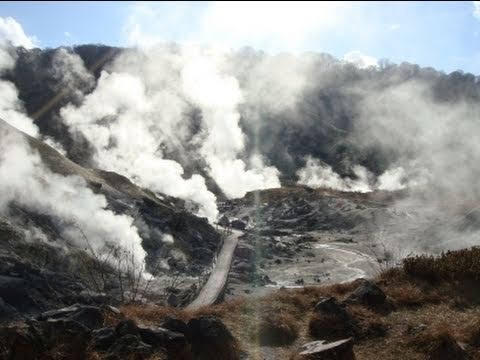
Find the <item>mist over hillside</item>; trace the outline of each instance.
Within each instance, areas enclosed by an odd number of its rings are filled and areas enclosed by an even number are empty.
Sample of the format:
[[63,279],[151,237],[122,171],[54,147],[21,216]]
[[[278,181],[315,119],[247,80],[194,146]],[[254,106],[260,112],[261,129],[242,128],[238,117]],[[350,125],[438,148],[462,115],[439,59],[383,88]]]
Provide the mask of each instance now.
[[[302,359],[472,359],[480,357],[480,103],[480,75],[465,72],[479,70],[480,2],[441,3],[303,2],[182,2],[2,3],[0,18],[0,359],[171,359],[175,360]],[[464,69],[447,73],[437,69]]]
[[41,49],[8,48],[15,65],[3,71],[2,79],[18,89],[19,104],[39,129],[37,136],[52,143],[74,161],[82,165],[115,171],[152,190],[192,201],[199,206],[198,214],[213,221],[217,215],[216,199],[242,197],[247,191],[278,187],[282,184],[296,182],[313,187],[324,187],[346,191],[398,190],[408,188],[414,202],[429,200],[442,201],[470,208],[479,195],[476,165],[480,155],[474,135],[478,130],[479,77],[458,71],[449,74],[407,63],[397,65],[385,60],[369,66],[358,59],[339,60],[327,54],[310,53],[270,55],[247,47],[230,53],[210,48],[164,44],[146,48],[115,48],[99,45],[84,45],[71,48]]

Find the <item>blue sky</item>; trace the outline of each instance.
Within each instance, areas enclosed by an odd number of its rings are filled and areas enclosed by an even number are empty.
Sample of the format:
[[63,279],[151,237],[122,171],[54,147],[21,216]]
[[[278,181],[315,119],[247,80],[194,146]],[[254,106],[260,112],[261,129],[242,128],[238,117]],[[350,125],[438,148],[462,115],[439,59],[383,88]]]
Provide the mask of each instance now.
[[407,61],[449,72],[457,69],[480,74],[480,4],[476,17],[474,2],[406,2],[384,3],[247,3],[169,2],[156,3],[128,2],[0,2],[0,18],[10,17],[20,24],[26,35],[32,38],[38,47],[51,47],[87,43],[101,43],[120,46],[137,45],[149,45],[159,41],[173,41],[185,43],[201,43],[233,48],[248,46],[274,53],[282,51],[323,51],[340,58],[353,51],[378,59],[387,58],[396,63]]

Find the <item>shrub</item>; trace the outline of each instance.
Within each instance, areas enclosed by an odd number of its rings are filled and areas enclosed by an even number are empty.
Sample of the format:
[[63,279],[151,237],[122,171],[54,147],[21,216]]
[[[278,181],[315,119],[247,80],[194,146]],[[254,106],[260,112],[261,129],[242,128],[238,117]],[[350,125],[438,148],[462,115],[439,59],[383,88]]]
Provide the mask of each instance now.
[[426,355],[426,359],[431,360],[462,360],[466,358],[466,353],[458,344],[452,333],[451,329],[445,324],[440,324],[435,328],[428,332],[417,336],[413,341],[413,345],[416,347]]
[[398,285],[390,287],[387,292],[389,296],[393,299],[395,305],[412,308],[422,306],[428,303],[437,303],[441,300],[440,296],[435,293],[428,293],[416,286],[411,284],[398,284]]
[[354,320],[354,328],[355,334],[357,339],[368,339],[387,336],[387,330],[388,330],[385,322],[379,314],[362,306],[357,305],[349,306],[349,312]]
[[450,251],[443,253],[437,257],[425,255],[407,258],[403,262],[403,267],[406,274],[412,277],[419,278],[434,282],[444,280],[473,280],[477,281],[480,280],[480,247],[471,247],[473,248],[454,251]]
[[261,345],[274,346],[281,346],[290,344],[298,338],[298,328],[294,317],[285,313],[268,313],[261,318],[259,325],[259,341]]

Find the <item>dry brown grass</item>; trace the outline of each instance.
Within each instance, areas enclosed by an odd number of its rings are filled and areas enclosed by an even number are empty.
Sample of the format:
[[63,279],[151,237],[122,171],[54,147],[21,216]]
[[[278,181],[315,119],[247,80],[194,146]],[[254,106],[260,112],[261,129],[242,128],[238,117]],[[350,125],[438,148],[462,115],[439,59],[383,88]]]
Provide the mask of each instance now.
[[281,313],[269,313],[263,314],[258,327],[258,337],[260,345],[275,346],[284,346],[293,343],[298,337],[299,331],[296,319],[291,315],[282,311]]
[[353,335],[353,326],[347,321],[337,316],[326,314],[322,314],[314,313],[310,318],[308,326],[310,336],[315,339],[330,340],[337,340],[349,337]]
[[480,280],[480,247],[471,247],[473,248],[445,252],[438,257],[430,256],[418,256],[405,259],[403,263],[403,268],[406,274],[414,278],[419,278],[424,279],[433,283],[440,281],[450,281],[455,280],[459,281],[472,280]]
[[480,318],[472,318],[469,322],[465,323],[463,327],[459,332],[459,338],[464,342],[475,348],[480,349]]
[[418,286],[414,284],[408,283],[402,283],[400,284],[395,284],[394,286],[390,286],[385,289],[386,294],[392,299],[394,304],[398,307],[419,307],[431,303],[439,303],[443,299],[441,295],[434,291],[426,291]]
[[[454,342],[461,341],[469,345],[467,350],[472,359],[480,359],[480,302],[478,282],[475,278],[478,250],[444,254],[438,261],[430,259],[409,260],[407,269],[399,268],[388,269],[379,275],[375,282],[387,295],[390,301],[395,305],[391,313],[376,313],[359,304],[348,304],[346,309],[352,318],[357,360],[390,360],[403,359],[412,360],[430,358],[446,353],[456,358]],[[220,317],[253,359],[271,358],[286,359],[297,352],[301,345],[316,338],[332,338],[332,333],[337,333],[337,338],[349,336],[349,329],[343,328],[332,319],[313,314],[313,308],[321,297],[334,296],[338,299],[344,299],[359,285],[354,282],[321,287],[309,287],[293,290],[280,290],[259,298],[242,298],[194,311],[151,306],[123,306],[122,311],[128,316],[149,324],[159,323],[167,315],[187,321],[194,316],[211,315]],[[285,334],[296,333],[295,338],[287,346],[270,348],[260,346],[262,331],[271,333],[278,330]],[[457,261],[464,260],[453,277],[431,278],[433,269],[450,269],[453,265],[453,259]],[[463,281],[462,274],[470,274]],[[277,335],[287,339],[289,335]]]
[[412,345],[419,349],[423,353],[426,355],[427,359],[436,360],[461,360],[465,359],[466,355],[465,351],[460,346],[455,338],[454,333],[449,325],[445,323],[440,323],[427,332],[419,334],[411,341]]
[[379,313],[360,305],[350,305],[348,311],[351,316],[355,322],[355,338],[358,340],[362,340],[374,338],[383,337],[387,335],[388,327],[386,322],[383,317]]

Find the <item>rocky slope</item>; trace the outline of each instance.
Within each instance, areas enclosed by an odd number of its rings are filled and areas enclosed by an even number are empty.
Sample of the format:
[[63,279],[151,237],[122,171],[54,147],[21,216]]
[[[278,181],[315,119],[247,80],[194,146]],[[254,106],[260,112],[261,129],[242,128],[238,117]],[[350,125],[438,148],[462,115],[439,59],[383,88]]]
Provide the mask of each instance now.
[[[0,269],[0,290],[2,319],[11,318],[48,309],[54,305],[73,303],[77,301],[88,302],[105,299],[88,297],[88,291],[95,290],[87,277],[79,276],[85,273],[85,256],[92,256],[85,241],[83,248],[65,241],[61,236],[63,224],[57,219],[12,201],[0,218],[0,254],[2,258]],[[20,135],[27,140],[31,148],[40,155],[43,162],[52,172],[66,177],[77,176],[83,178],[93,192],[104,196],[107,202],[106,210],[110,210],[117,214],[131,215],[142,239],[142,245],[146,252],[146,270],[150,272],[156,271],[156,275],[179,273],[183,276],[191,275],[195,277],[210,267],[220,242],[220,236],[206,219],[194,216],[187,210],[185,202],[160,194],[155,194],[139,187],[123,176],[98,169],[87,169],[71,161],[46,144],[24,134]],[[116,272],[112,269],[108,271],[113,293],[118,292],[118,283],[115,283]],[[19,132],[0,120],[0,127],[9,131]],[[164,242],[164,234],[171,236],[172,242]]]
[[418,253],[439,253],[455,243],[446,244],[443,240],[452,228],[463,229],[467,223],[471,226],[476,223],[475,211],[470,211],[463,206],[452,205],[446,213],[443,203],[439,202],[417,205],[404,199],[410,199],[408,191],[360,193],[344,192],[325,189],[315,189],[299,186],[292,186],[248,193],[244,198],[227,201],[219,204],[225,220],[233,227],[245,227],[245,235],[241,237],[236,251],[229,283],[229,298],[247,293],[262,294],[283,286],[294,287],[345,282],[360,277],[371,277],[386,267],[393,266],[407,256]]

